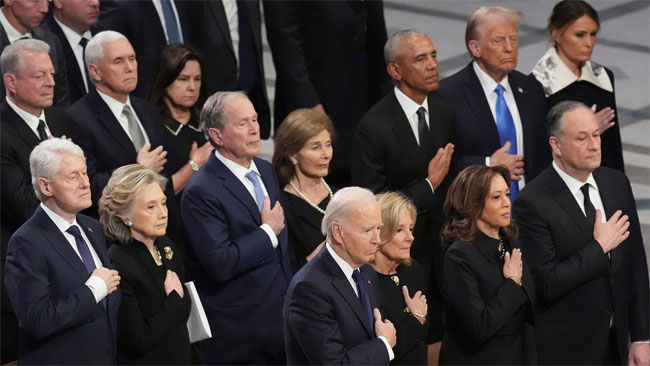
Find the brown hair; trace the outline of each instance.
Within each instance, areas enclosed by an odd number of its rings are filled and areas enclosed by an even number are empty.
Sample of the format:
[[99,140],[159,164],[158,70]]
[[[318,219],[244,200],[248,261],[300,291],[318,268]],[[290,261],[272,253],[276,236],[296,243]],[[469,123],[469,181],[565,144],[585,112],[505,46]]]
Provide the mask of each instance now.
[[[156,70],[148,96],[148,100],[153,104],[161,108],[163,116],[163,123],[174,130],[176,125],[165,102],[166,90],[177,78],[185,66],[188,61],[193,60],[199,63],[203,75],[203,64],[201,58],[198,53],[188,46],[181,44],[169,44],[162,52],[160,62]],[[203,79],[200,87],[198,100],[190,109],[191,114],[190,123],[197,123],[192,127],[199,128],[198,124],[199,114],[207,95],[205,78]]]
[[301,150],[308,140],[325,130],[329,132],[331,139],[335,140],[335,133],[333,125],[328,116],[310,109],[302,108],[293,111],[285,118],[278,129],[275,133],[275,147],[272,162],[281,183],[286,184],[295,174],[295,167],[290,159],[290,155],[294,154]]
[[591,18],[597,25],[600,28],[599,16],[596,10],[586,2],[581,0],[563,0],[555,5],[549,18],[548,23],[547,30],[550,38],[553,31],[562,32],[575,21],[585,15]]
[[[394,238],[397,232],[400,218],[404,212],[409,213],[414,225],[417,217],[417,211],[415,205],[406,197],[402,194],[397,192],[387,192],[375,195],[381,209],[382,225],[383,225],[380,231],[380,243],[378,247],[379,249]],[[403,262],[409,266],[411,263],[411,258]]]
[[[486,200],[490,192],[492,178],[496,175],[500,175],[506,182],[510,182],[510,175],[508,169],[504,166],[489,167],[481,165],[475,165],[466,168],[454,179],[448,191],[444,205],[444,211],[446,220],[441,233],[443,247],[447,247],[456,240],[471,241],[475,239],[478,229],[476,224],[484,209]],[[517,235],[517,227],[512,219],[510,225],[501,229],[507,238],[514,239]]]

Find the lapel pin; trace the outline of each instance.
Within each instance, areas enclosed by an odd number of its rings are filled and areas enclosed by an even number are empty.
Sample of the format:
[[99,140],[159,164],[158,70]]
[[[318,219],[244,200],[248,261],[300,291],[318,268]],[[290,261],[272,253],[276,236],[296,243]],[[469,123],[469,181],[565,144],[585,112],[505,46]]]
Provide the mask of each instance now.
[[93,232],[92,228],[88,227],[88,231],[92,233]]
[[521,94],[525,93],[524,92],[522,88],[520,87],[518,87],[518,92]]

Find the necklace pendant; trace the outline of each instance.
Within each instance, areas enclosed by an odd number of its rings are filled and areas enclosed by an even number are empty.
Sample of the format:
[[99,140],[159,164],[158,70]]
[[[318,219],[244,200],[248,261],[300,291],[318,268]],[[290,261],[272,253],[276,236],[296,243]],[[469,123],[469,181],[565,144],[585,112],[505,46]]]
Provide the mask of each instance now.
[[399,286],[399,277],[396,275],[392,275],[394,276],[390,276],[390,279],[394,282],[396,286]]

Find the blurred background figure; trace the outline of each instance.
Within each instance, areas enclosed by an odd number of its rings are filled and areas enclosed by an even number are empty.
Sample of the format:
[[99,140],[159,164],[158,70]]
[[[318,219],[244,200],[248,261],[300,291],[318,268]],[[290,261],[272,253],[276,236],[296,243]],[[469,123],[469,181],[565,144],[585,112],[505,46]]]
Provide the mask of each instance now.
[[117,364],[163,364],[178,365],[191,363],[190,343],[186,324],[190,313],[191,301],[184,286],[184,269],[180,249],[166,236],[167,218],[166,197],[163,190],[168,180],[150,169],[138,164],[130,164],[115,170],[103,192],[99,204],[100,221],[108,238],[114,242],[109,249],[109,254],[121,276],[122,302],[118,312],[117,335]]
[[289,247],[294,273],[318,253],[324,244],[325,237],[321,230],[321,222],[327,206],[336,190],[328,185],[324,178],[329,174],[329,166],[333,153],[332,142],[334,135],[334,128],[328,116],[310,109],[303,108],[294,111],[287,116],[275,134],[275,150],[272,163],[284,188],[281,197],[289,234]]
[[427,365],[427,350],[426,341],[428,324],[427,320],[428,308],[425,292],[426,275],[419,263],[410,257],[410,250],[414,240],[413,233],[417,211],[415,205],[398,192],[387,192],[376,196],[380,206],[383,226],[380,231],[380,243],[374,259],[370,263],[377,273],[379,284],[379,290],[382,296],[383,312],[384,317],[393,323],[397,332],[397,342],[393,350],[396,356],[390,365]]
[[444,283],[446,332],[443,338],[440,354],[440,364],[535,364],[537,360],[535,348],[533,322],[534,286],[532,278],[523,260],[517,239],[517,227],[510,217],[511,202],[509,184],[510,173],[505,166],[491,167],[477,165],[466,168],[458,175],[450,187],[445,204],[446,221],[442,234],[444,243],[450,245],[445,255],[444,266]]
[[548,32],[552,45],[533,68],[532,73],[542,85],[550,108],[559,102],[568,100],[579,101],[595,109],[601,135],[602,165],[624,171],[624,167],[620,129],[615,111],[616,107],[614,84],[614,76],[611,70],[590,60],[596,44],[600,26],[599,16],[596,10],[584,1],[563,0],[555,5],[548,21]]

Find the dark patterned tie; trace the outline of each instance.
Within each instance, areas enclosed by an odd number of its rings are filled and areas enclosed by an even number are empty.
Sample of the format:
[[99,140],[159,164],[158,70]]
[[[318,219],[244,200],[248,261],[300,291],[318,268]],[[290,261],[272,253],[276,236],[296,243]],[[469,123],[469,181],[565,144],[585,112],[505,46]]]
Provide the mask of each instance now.
[[48,137],[47,133],[45,129],[45,123],[43,120],[39,120],[39,122],[37,128],[38,134],[41,141],[44,141],[48,139]]
[[368,283],[358,269],[353,271],[352,277],[356,284],[361,305],[361,307],[365,314],[367,323],[374,334],[374,326],[373,315],[370,303],[369,294]]
[[426,110],[424,107],[420,107],[417,111],[418,121],[418,128],[419,142],[421,150],[426,154],[430,151],[431,142],[430,132],[429,128],[426,122],[426,116],[425,118]]
[[[82,260],[89,274],[91,274],[96,268],[91,252],[78,227],[72,224],[66,231],[74,237],[76,242],[76,245]],[[100,305],[106,310],[106,297],[100,301]]]
[[589,184],[587,183],[580,188],[581,192],[582,191],[584,198],[584,208],[586,217],[589,223],[593,226],[595,221],[595,208],[592,203],[590,199],[589,190]]

